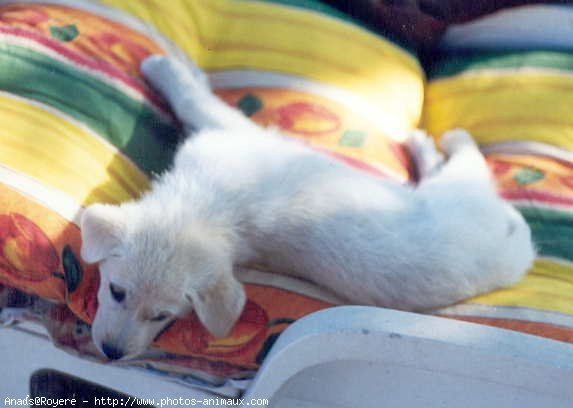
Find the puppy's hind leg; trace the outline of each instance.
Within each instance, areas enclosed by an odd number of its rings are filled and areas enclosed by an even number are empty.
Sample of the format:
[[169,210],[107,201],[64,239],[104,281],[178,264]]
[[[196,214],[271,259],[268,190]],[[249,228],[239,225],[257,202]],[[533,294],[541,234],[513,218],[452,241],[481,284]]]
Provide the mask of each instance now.
[[424,184],[431,184],[443,182],[464,182],[481,184],[493,187],[493,179],[484,157],[480,151],[476,143],[467,131],[460,129],[456,129],[447,132],[442,136],[441,143],[442,148],[448,156],[448,160],[436,171],[429,178],[422,180]]
[[410,135],[407,141],[407,146],[415,166],[417,174],[418,180],[419,181],[432,176],[438,172],[444,162],[444,157],[442,153],[438,151],[434,142],[423,130],[414,130]]
[[153,55],[143,61],[141,69],[146,78],[152,85],[157,90],[165,97],[180,121],[187,127],[197,130],[207,128],[227,129],[248,128],[252,129],[258,127],[239,111],[228,105],[214,94],[210,88],[207,77],[201,69],[190,62],[186,64],[172,57],[167,57],[160,55]]

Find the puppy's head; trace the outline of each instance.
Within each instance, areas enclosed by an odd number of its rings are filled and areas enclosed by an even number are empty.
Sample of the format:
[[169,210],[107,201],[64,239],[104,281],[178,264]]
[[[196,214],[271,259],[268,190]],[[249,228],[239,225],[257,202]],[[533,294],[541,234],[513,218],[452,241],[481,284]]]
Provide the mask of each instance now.
[[101,279],[98,295],[98,308],[92,327],[92,337],[97,347],[110,359],[131,358],[143,352],[162,331],[178,317],[182,317],[194,310],[207,330],[219,338],[227,335],[240,315],[245,302],[243,286],[233,276],[229,241],[214,229],[203,227],[197,223],[185,227],[185,219],[174,223],[161,216],[161,210],[154,214],[144,210],[137,202],[120,206],[94,205],[84,211],[81,222],[82,240],[82,258],[88,263],[99,263]]

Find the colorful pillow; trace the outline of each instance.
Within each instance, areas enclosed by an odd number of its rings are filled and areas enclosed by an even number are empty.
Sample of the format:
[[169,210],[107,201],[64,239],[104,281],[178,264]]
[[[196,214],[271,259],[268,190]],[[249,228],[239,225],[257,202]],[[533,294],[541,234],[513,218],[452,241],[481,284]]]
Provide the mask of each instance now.
[[[30,319],[44,323],[58,345],[100,359],[89,339],[89,326],[97,308],[96,294],[99,283],[97,268],[81,262],[78,218],[82,207],[95,202],[117,203],[135,198],[148,187],[151,176],[168,168],[181,134],[168,108],[144,82],[138,67],[141,61],[153,52],[185,56],[172,42],[210,72],[217,93],[260,123],[275,125],[312,146],[367,171],[404,182],[410,179],[410,165],[401,141],[418,122],[422,107],[423,74],[414,56],[342,17],[337,11],[308,0],[270,1],[105,0],[108,5],[126,10],[128,14],[92,2],[61,1],[0,3],[0,226],[0,282],[5,285],[1,320]],[[193,315],[177,322],[156,341],[159,350],[131,363],[194,384],[221,386],[227,378],[250,378],[281,331],[298,318],[336,303],[336,299],[305,283],[259,271],[242,271],[238,276],[245,283],[249,302],[230,337],[218,341],[208,334]],[[30,294],[25,297],[14,289]]]

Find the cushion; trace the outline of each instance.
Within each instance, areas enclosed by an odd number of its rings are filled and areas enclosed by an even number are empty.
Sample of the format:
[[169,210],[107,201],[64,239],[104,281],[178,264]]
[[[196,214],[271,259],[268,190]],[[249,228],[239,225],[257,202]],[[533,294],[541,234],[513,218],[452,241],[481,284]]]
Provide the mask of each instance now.
[[[277,126],[308,145],[372,173],[405,182],[410,179],[410,161],[401,143],[410,129],[417,125],[422,107],[423,73],[415,56],[320,3],[306,0],[268,1],[105,0],[106,6],[89,2],[56,1],[0,2],[0,252],[0,282],[5,286],[0,298],[4,304],[0,317],[5,322],[26,319],[43,323],[59,346],[83,356],[102,360],[90,340],[89,327],[97,309],[98,270],[79,259],[81,245],[78,223],[82,207],[97,202],[116,203],[137,198],[148,186],[153,175],[167,170],[182,134],[167,105],[144,83],[138,64],[149,54],[168,53],[185,58],[186,54],[207,70],[219,96],[261,124]],[[178,321],[156,341],[156,349],[129,364],[193,385],[216,387],[221,393],[229,380],[251,378],[277,336],[297,318],[337,303],[337,299],[309,284],[261,271],[250,270],[237,272],[246,287],[249,302],[229,338],[213,339],[193,315]]]

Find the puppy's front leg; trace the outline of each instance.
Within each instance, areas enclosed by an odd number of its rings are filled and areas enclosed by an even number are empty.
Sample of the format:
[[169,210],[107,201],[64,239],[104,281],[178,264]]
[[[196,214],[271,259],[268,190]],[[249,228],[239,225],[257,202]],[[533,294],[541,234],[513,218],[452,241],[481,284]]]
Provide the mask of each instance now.
[[195,65],[186,65],[175,58],[158,55],[153,55],[143,61],[141,69],[147,80],[165,97],[180,121],[187,127],[197,130],[208,128],[228,129],[247,128],[257,128],[256,124],[243,115],[240,111],[228,105],[214,94],[210,88],[206,75]]

